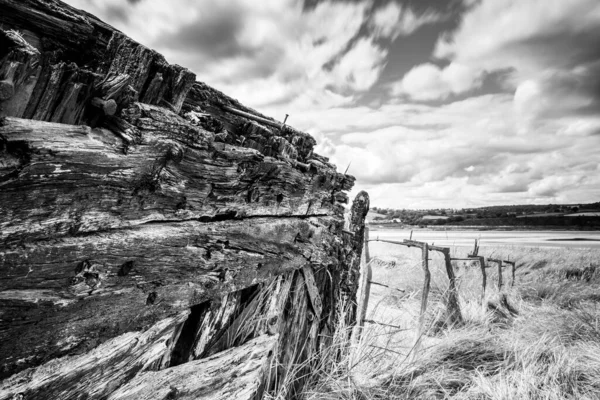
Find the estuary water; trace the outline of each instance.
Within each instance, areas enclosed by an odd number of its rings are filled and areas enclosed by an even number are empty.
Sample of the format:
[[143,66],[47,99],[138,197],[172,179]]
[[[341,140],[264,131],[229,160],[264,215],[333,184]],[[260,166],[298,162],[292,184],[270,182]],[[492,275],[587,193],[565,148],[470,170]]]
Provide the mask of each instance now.
[[[600,248],[600,231],[566,231],[553,230],[549,231],[499,230],[488,230],[484,231],[474,230],[445,230],[413,229],[411,239],[441,246],[473,246],[475,238],[479,240],[480,246],[516,246],[539,247],[565,247],[588,248]],[[411,238],[411,229],[379,229],[371,226],[370,233],[370,239],[402,240]]]

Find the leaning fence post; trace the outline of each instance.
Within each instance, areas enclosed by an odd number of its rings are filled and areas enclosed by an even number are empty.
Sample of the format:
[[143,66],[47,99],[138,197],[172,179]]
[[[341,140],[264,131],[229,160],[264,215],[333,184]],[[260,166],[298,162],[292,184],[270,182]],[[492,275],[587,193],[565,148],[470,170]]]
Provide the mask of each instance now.
[[445,263],[446,270],[449,278],[448,305],[448,311],[449,313],[448,318],[451,324],[462,323],[462,317],[458,300],[458,291],[456,283],[456,278],[452,267],[450,255],[450,249],[444,247],[443,252]]
[[425,315],[430,287],[431,274],[428,267],[428,263],[429,251],[427,243],[422,243],[421,250],[422,248],[422,265],[425,277],[424,282],[422,297],[420,314],[419,323],[419,332],[422,336],[424,327]]
[[367,226],[365,226],[364,233],[364,240],[365,258],[366,264],[369,264],[371,260],[370,258],[369,245],[369,227]]
[[498,260],[497,262],[498,274],[498,291],[500,292],[502,288],[503,284],[503,279],[502,272],[503,262],[502,260]]
[[359,339],[365,321],[370,293],[370,290],[372,278],[372,269],[370,264],[371,260],[369,250],[369,228],[365,226],[364,237],[364,264],[362,264],[360,273],[361,281],[360,287],[361,289],[360,296],[358,302],[358,318],[357,325],[358,325],[355,336],[355,340]]
[[485,262],[485,257],[481,256],[470,255],[470,257],[479,261],[481,271],[482,275],[482,286],[481,303],[483,304],[485,299],[485,295],[487,279]]
[[509,261],[507,262],[511,264],[511,272],[512,278],[511,283],[511,287],[514,287],[516,276],[515,277],[516,267],[516,263],[513,261]]

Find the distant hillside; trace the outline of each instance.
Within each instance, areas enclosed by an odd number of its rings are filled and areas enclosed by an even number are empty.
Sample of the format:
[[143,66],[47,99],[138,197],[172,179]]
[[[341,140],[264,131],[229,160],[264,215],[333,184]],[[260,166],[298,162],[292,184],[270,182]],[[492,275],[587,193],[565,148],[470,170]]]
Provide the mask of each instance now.
[[383,220],[389,219],[386,214],[382,214],[377,212],[375,212],[372,208],[368,213],[366,217],[366,221],[370,222],[376,219]]
[[553,204],[541,205],[509,205],[460,209],[424,209],[420,210],[396,209],[373,207],[370,213],[372,221],[382,221],[397,219],[408,225],[454,225],[477,226],[550,226],[559,227],[600,228],[600,202],[595,203],[560,205]]

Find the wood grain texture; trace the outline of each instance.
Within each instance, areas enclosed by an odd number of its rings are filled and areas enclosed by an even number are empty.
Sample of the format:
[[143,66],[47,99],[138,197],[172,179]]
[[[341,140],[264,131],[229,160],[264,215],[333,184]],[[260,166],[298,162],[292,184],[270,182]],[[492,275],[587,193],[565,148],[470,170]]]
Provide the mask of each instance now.
[[316,142],[310,135],[259,113],[201,82],[187,69],[167,63],[163,56],[143,46],[93,16],[56,0],[1,0],[0,5],[0,380],[0,398],[59,399],[154,398],[222,398],[261,398],[264,392],[298,395],[311,362],[329,342],[336,325],[338,307],[353,307],[357,282],[364,217],[368,209],[368,194],[360,193],[352,207],[351,225],[344,227],[344,212],[355,177],[339,173],[327,158],[313,152]]
[[159,321],[144,332],[129,332],[104,343],[87,353],[55,359],[38,368],[26,370],[0,382],[0,399],[4,400],[22,397],[29,400],[58,399],[65,400],[85,398],[91,399],[104,398],[124,383],[128,381],[139,371],[143,371],[165,355],[170,343],[177,340],[178,329],[184,321],[189,312],[185,311],[174,316]]
[[166,400],[170,399],[191,400],[199,399],[222,400],[236,399],[243,400],[252,400],[260,389],[262,378],[267,369],[277,342],[277,336],[270,336],[264,335],[250,341],[239,347],[235,347],[205,359],[193,361],[182,365],[161,371],[142,373],[108,397],[108,400]]

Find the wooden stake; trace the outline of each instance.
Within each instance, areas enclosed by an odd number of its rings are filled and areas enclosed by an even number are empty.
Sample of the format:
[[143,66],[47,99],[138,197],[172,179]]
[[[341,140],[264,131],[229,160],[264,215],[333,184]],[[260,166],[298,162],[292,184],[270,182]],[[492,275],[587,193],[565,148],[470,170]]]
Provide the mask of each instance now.
[[348,171],[351,164],[351,163],[350,161],[344,173],[344,175],[346,175]]
[[449,249],[445,249],[445,251],[443,252],[447,274],[449,278],[448,301],[447,308],[448,306],[448,319],[451,324],[459,324],[463,322],[459,304],[458,299],[458,289],[456,283],[456,278],[451,264],[450,251]]
[[365,226],[364,233],[365,237],[364,235],[365,243],[364,242],[365,253],[365,258],[366,264],[369,264],[371,260],[370,256],[369,247],[369,227]]
[[475,238],[474,246],[474,250],[473,251],[469,256],[476,257],[478,256],[479,247],[477,238],[476,240]]
[[428,266],[428,253],[429,251],[427,243],[422,243],[422,265],[425,279],[424,280],[423,290],[419,322],[419,335],[423,334],[424,327],[425,315],[430,287],[431,275]]
[[486,269],[485,260],[486,259],[482,256],[476,256],[475,259],[479,260],[481,272],[482,274],[482,287],[481,302],[483,305],[485,298],[485,294],[487,281],[487,277],[485,269]]
[[488,262],[493,262],[497,264],[498,272],[498,290],[500,291],[503,285],[503,280],[502,269],[504,266],[505,261],[498,259],[488,258]]
[[355,340],[359,339],[366,316],[367,312],[372,276],[372,269],[370,264],[371,260],[370,255],[368,242],[369,234],[369,228],[365,226],[364,235],[364,255],[365,253],[364,263],[361,267],[361,283],[360,287],[361,289],[360,296],[358,300],[358,319],[357,323],[358,327],[355,336]]
[[503,285],[502,268],[502,261],[500,261],[497,263],[498,275],[498,291],[501,291]]
[[511,265],[511,273],[512,277],[511,282],[511,287],[514,287],[515,282],[516,278],[516,263],[513,261],[505,261],[507,264]]

